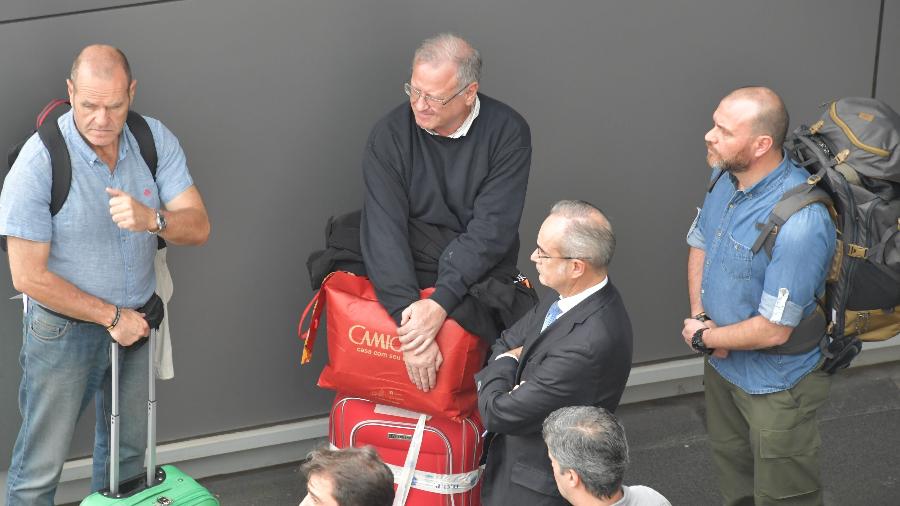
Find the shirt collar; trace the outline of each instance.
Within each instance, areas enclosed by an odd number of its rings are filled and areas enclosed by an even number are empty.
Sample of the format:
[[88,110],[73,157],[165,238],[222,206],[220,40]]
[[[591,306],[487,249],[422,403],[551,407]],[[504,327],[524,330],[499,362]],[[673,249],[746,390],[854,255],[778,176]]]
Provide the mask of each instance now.
[[[457,139],[466,135],[475,119],[478,115],[480,111],[480,99],[476,93],[476,99],[472,108],[472,109],[466,119],[456,131],[447,136],[447,138]],[[440,135],[436,132],[426,128],[425,131],[432,135]]]
[[[73,111],[69,111],[60,117],[60,127],[67,144],[73,151],[79,155],[89,164],[94,164],[101,161],[96,152],[90,147],[82,136],[78,131],[74,121]],[[123,160],[128,152],[128,146],[126,133],[129,125],[125,124],[119,138],[118,161]]]
[[571,309],[591,295],[602,289],[608,282],[608,275],[600,282],[574,295],[567,297],[560,296],[558,303],[558,307],[560,308],[562,314]]

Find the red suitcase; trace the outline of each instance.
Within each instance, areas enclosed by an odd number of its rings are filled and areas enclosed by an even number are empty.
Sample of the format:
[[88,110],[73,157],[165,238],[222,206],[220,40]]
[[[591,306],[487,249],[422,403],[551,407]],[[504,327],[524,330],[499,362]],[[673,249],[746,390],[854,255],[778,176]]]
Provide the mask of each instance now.
[[[480,506],[480,487],[483,426],[477,416],[458,421],[430,416],[426,421],[411,486],[405,504],[409,506]],[[395,483],[399,483],[420,414],[354,397],[348,397],[338,394],[331,412],[329,430],[330,443],[337,448],[372,446],[394,472]]]

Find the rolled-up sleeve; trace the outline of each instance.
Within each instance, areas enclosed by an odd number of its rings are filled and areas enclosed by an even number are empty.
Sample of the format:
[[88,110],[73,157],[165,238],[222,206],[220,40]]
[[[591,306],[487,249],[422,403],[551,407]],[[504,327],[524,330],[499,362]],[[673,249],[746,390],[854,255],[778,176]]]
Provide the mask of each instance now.
[[795,327],[802,318],[814,310],[816,297],[822,293],[834,251],[836,239],[835,229],[827,210],[820,204],[815,204],[799,211],[789,218],[779,232],[772,253],[772,259],[766,269],[763,290],[758,310],[759,314],[776,324]]
[[686,240],[689,246],[703,250],[705,250],[705,239],[701,229],[702,209],[698,208],[697,213],[687,233]]

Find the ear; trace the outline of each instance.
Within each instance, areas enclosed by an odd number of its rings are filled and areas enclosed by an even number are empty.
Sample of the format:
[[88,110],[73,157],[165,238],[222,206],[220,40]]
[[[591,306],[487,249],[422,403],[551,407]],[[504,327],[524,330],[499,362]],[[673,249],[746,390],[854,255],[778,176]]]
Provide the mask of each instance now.
[[584,275],[586,271],[586,262],[581,259],[573,259],[570,263],[572,267],[572,271],[573,277],[580,277]]
[[756,138],[754,149],[754,155],[757,157],[761,157],[771,150],[774,146],[774,142],[772,137],[768,135],[761,135]]
[[66,78],[67,93],[69,98],[69,102],[74,106],[74,84],[71,79]]
[[136,80],[132,80],[129,86],[128,95],[129,93],[129,106],[133,103],[135,95],[137,82]]
[[479,88],[479,84],[476,80],[468,86],[465,94],[466,96],[466,103],[471,106],[474,102]]
[[565,483],[569,488],[574,489],[578,488],[581,483],[580,477],[574,469],[568,469],[564,474]]

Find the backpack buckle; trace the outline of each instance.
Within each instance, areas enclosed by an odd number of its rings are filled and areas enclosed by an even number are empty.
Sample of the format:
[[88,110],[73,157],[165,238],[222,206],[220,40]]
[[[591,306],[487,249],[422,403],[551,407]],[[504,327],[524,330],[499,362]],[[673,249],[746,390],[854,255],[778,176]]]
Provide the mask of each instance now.
[[839,164],[844,163],[847,159],[848,158],[850,153],[849,149],[845,149],[838,152],[834,159],[836,163]]
[[824,120],[819,120],[810,127],[809,130],[810,134],[815,134],[821,129],[824,124]]
[[849,244],[848,252],[847,254],[851,257],[856,258],[860,258],[865,259],[867,254],[867,248],[865,247],[854,244]]
[[817,174],[812,174],[807,180],[807,184],[814,186],[815,185],[821,180],[821,176]]

